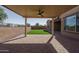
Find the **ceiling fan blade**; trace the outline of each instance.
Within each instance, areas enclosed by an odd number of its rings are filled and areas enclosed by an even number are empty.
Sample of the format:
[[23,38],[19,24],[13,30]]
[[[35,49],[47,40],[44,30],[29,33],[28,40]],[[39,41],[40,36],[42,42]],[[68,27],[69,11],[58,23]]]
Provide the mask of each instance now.
[[40,9],[38,11],[38,16],[45,17],[43,16],[44,10]]
[[45,11],[41,11],[41,14],[45,13],[43,12]]

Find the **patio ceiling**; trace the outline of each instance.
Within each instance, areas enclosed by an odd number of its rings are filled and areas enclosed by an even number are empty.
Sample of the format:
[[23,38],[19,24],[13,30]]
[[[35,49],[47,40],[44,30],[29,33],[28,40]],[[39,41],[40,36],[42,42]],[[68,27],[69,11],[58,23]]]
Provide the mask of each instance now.
[[72,5],[5,5],[5,7],[6,7],[20,15],[24,17],[31,18],[38,18],[39,16],[37,14],[39,9],[41,9],[45,12],[43,14],[45,18],[48,17],[54,17],[58,16],[63,13],[77,6],[75,5],[76,6]]

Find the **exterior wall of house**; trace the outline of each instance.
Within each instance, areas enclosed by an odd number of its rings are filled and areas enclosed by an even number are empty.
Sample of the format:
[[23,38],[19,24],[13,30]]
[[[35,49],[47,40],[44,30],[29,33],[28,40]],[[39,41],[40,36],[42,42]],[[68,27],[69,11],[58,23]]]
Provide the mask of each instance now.
[[64,28],[64,17],[71,15],[75,13],[79,12],[79,6],[76,7],[60,15],[61,21],[61,32],[62,34],[72,38],[79,39],[79,33],[77,32],[73,32],[65,31]]
[[49,33],[52,33],[52,20],[48,20],[47,23],[47,29]]
[[55,22],[54,23],[54,31],[59,31],[60,33],[61,29],[61,22],[59,21]]

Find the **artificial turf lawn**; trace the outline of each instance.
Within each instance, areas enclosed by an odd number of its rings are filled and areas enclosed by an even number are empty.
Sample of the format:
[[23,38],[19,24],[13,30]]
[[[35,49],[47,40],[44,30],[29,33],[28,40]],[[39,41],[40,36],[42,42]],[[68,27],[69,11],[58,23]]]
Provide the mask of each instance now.
[[46,31],[42,30],[32,30],[28,33],[26,34],[50,34]]

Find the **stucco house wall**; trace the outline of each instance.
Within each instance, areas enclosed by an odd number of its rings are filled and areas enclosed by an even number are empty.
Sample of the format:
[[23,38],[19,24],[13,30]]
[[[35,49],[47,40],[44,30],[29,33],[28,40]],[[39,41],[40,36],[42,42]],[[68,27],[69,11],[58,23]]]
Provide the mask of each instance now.
[[75,13],[79,12],[79,6],[76,7],[60,15],[61,21],[61,34],[65,35],[72,38],[79,39],[79,33],[77,32],[69,32],[64,30],[64,17],[71,15]]

